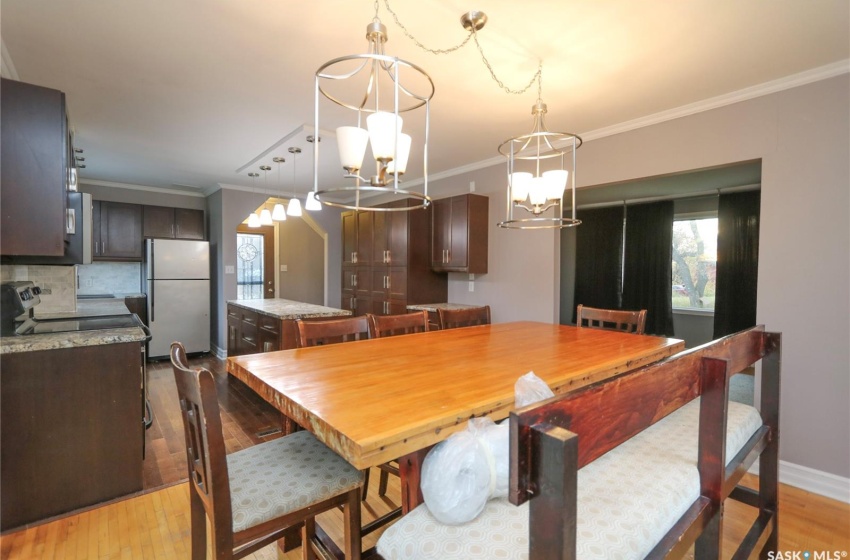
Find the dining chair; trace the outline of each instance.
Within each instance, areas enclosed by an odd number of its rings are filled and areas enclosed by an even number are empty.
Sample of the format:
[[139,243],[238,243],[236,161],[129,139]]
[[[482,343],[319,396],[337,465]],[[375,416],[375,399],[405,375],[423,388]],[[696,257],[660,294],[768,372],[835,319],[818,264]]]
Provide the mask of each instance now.
[[397,335],[424,332],[429,331],[429,319],[427,311],[417,311],[411,313],[392,315],[380,315],[366,314],[368,320],[369,334],[370,338],[378,338]]
[[369,338],[368,318],[364,315],[359,316],[328,320],[297,320],[296,325],[298,334],[296,345],[300,348],[361,340]]
[[644,334],[647,310],[645,309],[636,311],[613,310],[587,307],[580,304],[577,307],[577,316],[576,323],[578,327],[584,327],[597,328],[609,330],[616,330],[636,334]]
[[208,518],[213,560],[228,560],[241,558],[279,539],[302,523],[302,559],[315,558],[312,543],[315,530],[315,516],[341,505],[344,519],[344,553],[346,559],[359,559],[361,554],[360,509],[360,492],[363,481],[363,474],[305,430],[226,455],[214,375],[205,368],[192,369],[188,366],[185,349],[181,343],[173,342],[170,349],[171,361],[177,387],[184,427],[189,477],[191,540],[191,559],[206,560]]
[[487,325],[491,323],[490,314],[490,310],[489,306],[458,309],[447,309],[437,308],[440,329],[447,329],[479,325]]

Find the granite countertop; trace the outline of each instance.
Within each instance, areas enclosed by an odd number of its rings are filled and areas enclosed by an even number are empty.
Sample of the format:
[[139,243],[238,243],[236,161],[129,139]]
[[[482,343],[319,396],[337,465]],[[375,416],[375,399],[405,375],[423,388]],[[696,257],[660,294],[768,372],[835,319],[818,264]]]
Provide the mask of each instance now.
[[[52,333],[19,336],[17,335],[0,337],[0,354],[7,354],[23,352],[112,344],[131,342],[141,342],[145,340],[145,334],[140,327],[97,330],[74,332]],[[107,298],[101,299],[79,300],[77,304],[77,312],[71,312],[36,314],[35,319],[71,319],[85,317],[116,315],[128,315],[129,311],[121,299]]]
[[422,311],[437,312],[437,309],[452,310],[456,310],[480,307],[482,306],[475,305],[451,303],[430,303],[428,304],[413,304],[407,305],[407,309],[411,311]]
[[323,317],[346,316],[352,315],[351,311],[284,299],[274,298],[272,299],[237,300],[227,301],[227,303],[283,320],[290,320]]

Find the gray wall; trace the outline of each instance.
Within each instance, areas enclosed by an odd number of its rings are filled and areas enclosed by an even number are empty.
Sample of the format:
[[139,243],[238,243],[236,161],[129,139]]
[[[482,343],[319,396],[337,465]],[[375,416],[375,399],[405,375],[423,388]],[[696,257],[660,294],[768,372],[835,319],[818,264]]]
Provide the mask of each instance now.
[[[843,477],[850,476],[850,260],[850,226],[846,216],[850,205],[850,126],[850,76],[841,76],[728,106],[588,142],[579,150],[577,180],[584,187],[762,159],[761,218],[757,321],[784,334],[781,425],[781,459]],[[476,280],[476,292],[468,293],[466,275],[449,275],[449,301],[492,305],[494,322],[522,319],[558,322],[559,298],[559,233],[497,230],[495,224],[504,213],[504,167],[496,166],[433,183],[439,192],[449,186],[465,193],[469,180],[475,180],[479,192],[491,193],[489,273]]]
[[286,265],[287,272],[278,271],[279,297],[287,299],[320,305],[324,305],[324,292],[325,244],[324,237],[317,232],[301,218],[288,217],[286,221],[280,223],[278,231],[278,252],[281,266]]
[[850,126],[850,76],[842,76],[618,135],[589,142],[579,150],[579,179],[582,185],[602,184],[756,159],[762,159],[761,220],[757,321],[783,334],[783,368],[781,414],[781,459],[844,477],[850,476],[850,306],[850,226],[846,216],[850,205]]

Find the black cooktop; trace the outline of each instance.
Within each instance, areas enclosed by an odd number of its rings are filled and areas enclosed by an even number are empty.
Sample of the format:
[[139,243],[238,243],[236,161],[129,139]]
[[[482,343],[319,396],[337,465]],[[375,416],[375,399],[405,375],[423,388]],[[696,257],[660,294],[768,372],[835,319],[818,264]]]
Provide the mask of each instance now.
[[140,323],[136,316],[132,314],[116,315],[38,320],[31,319],[24,322],[17,330],[18,334],[25,335],[98,330],[107,330],[124,328],[139,327]]

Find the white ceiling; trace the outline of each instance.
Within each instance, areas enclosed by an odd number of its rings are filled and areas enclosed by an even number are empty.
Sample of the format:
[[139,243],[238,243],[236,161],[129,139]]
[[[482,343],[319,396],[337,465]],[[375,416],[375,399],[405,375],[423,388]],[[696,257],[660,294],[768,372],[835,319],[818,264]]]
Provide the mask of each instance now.
[[[280,1],[258,0],[3,0],[0,18],[3,44],[20,80],[65,91],[77,145],[85,149],[87,167],[81,173],[83,180],[125,183],[179,190],[208,190],[219,184],[251,186],[247,173],[295,143],[305,149],[298,162],[298,184],[303,193],[312,183],[311,150],[297,131],[313,122],[313,79],[317,67],[333,57],[366,52],[365,28],[375,14],[373,2],[346,0]],[[525,86],[540,60],[543,64],[543,100],[549,105],[548,129],[583,134],[836,63],[850,59],[850,10],[848,0],[646,0],[491,0],[475,3],[457,0],[391,1],[390,6],[415,37],[430,48],[445,48],[461,42],[466,33],[458,22],[462,12],[483,9],[490,19],[478,38],[498,77],[512,89]],[[379,16],[390,32],[386,52],[424,67],[437,86],[432,105],[429,173],[439,173],[493,158],[501,141],[529,131],[536,87],[521,95],[507,95],[490,77],[472,41],[459,52],[438,56],[423,51],[404,35],[380,0]],[[335,116],[320,122],[323,131],[353,122]],[[286,189],[293,182],[290,167],[284,167],[280,177]],[[415,179],[422,162],[412,159],[409,179]],[[323,157],[335,156],[334,142],[326,142]],[[268,176],[269,187],[278,187],[276,168]],[[259,158],[291,133],[296,136]],[[413,125],[414,138],[421,137],[421,126]]]

